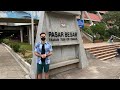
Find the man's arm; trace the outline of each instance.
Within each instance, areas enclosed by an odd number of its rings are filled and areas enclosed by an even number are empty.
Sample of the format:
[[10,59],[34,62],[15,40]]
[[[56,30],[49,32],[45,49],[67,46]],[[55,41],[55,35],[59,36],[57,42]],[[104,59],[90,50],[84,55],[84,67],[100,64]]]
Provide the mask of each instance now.
[[36,52],[34,52],[35,55],[39,57],[41,57],[41,54],[39,54]]
[[47,56],[48,55],[48,56],[52,54],[50,53],[46,55],[47,54],[38,54],[36,51],[34,54],[39,57],[46,58]]
[[36,43],[35,46],[34,54],[39,57],[40,57],[42,56],[38,53],[38,49],[39,43]]
[[53,52],[52,46],[49,42],[50,45],[49,52],[50,53],[46,54],[46,57],[48,57],[52,55],[52,50]]
[[52,52],[50,52],[47,54],[42,54],[44,55],[39,54],[36,52],[34,52],[35,55],[39,57],[45,58],[51,56],[52,54]]
[[52,52],[48,52],[50,53],[46,54],[46,57],[48,57],[52,55]]

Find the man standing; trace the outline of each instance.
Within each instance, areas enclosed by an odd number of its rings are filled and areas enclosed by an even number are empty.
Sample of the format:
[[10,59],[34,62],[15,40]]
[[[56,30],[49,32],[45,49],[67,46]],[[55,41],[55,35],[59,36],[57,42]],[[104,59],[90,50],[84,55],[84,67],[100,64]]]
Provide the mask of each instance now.
[[50,62],[49,56],[53,55],[52,54],[52,49],[53,51],[52,46],[52,45],[44,39],[46,39],[46,35],[43,31],[40,35],[41,41],[37,43],[36,42],[35,49],[35,54],[37,57],[37,79],[42,79],[42,72],[44,68],[45,75],[45,79],[49,79],[49,72],[48,74]]

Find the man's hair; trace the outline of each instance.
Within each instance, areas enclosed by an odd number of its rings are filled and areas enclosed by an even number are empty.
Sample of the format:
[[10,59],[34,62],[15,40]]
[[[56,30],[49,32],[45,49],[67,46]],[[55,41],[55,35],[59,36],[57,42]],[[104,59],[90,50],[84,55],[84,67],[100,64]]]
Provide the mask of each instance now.
[[43,34],[47,35],[45,34],[47,33],[43,32],[39,34],[41,35],[40,36]]

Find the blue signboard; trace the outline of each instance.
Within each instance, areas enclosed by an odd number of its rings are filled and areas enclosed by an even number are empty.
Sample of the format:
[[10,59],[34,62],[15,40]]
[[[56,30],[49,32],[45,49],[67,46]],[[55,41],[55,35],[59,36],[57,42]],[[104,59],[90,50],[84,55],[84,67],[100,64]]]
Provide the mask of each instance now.
[[78,19],[77,18],[78,25],[80,28],[84,28],[84,20]]

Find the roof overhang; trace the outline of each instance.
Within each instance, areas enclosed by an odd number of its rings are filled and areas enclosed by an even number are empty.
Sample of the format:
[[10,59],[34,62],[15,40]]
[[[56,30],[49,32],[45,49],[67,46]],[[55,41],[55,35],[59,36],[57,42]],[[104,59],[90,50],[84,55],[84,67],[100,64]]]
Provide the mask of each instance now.
[[81,15],[81,12],[79,11],[45,11],[48,12],[52,12],[64,14],[69,15],[77,15],[75,16],[80,15]]
[[[31,19],[21,19],[17,18],[19,19],[15,18],[0,18],[0,22],[13,23],[31,23]],[[34,23],[37,24],[38,24],[39,20],[35,20],[34,18]]]

